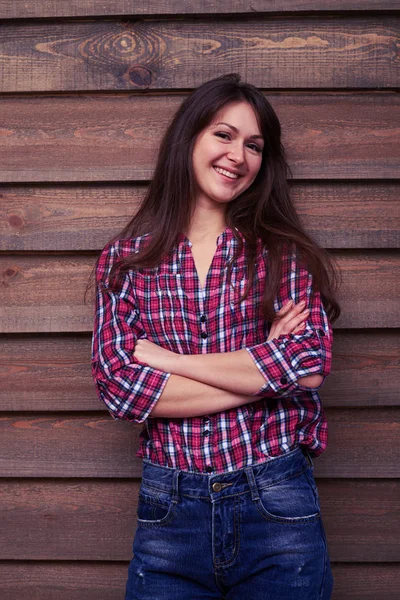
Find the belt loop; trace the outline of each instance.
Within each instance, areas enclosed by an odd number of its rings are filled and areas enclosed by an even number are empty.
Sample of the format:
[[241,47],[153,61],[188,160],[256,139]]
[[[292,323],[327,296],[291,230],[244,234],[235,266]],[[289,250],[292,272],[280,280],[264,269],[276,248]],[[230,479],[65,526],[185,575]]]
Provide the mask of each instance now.
[[179,477],[180,471],[176,468],[173,472],[172,493],[172,501],[176,503],[179,501]]
[[254,501],[259,500],[259,495],[257,485],[254,474],[253,467],[249,466],[251,467],[246,467],[244,470],[246,474],[251,494],[251,499]]

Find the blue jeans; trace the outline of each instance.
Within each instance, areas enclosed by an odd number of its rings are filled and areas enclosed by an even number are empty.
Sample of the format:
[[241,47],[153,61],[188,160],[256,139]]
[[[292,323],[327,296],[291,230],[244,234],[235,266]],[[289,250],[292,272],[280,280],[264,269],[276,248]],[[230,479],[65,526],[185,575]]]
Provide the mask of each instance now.
[[196,600],[205,599],[248,600],[330,600],[333,587],[333,581],[325,533],[321,517],[319,497],[313,473],[314,465],[308,453],[298,446],[294,450],[260,464],[217,475],[193,473],[156,465],[143,460],[143,475],[139,495],[137,528],[133,544],[133,557],[129,566],[125,600]]

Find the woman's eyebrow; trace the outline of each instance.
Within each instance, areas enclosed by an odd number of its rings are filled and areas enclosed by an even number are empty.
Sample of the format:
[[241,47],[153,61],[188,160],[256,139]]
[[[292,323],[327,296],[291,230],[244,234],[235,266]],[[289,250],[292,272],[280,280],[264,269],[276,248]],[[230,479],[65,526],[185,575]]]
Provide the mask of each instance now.
[[[224,122],[220,122],[215,125],[216,126],[222,124],[227,126],[237,133],[239,132],[237,128],[234,126]],[[263,139],[263,136],[261,135],[256,134],[248,137],[251,139],[255,139],[257,138],[259,139]]]

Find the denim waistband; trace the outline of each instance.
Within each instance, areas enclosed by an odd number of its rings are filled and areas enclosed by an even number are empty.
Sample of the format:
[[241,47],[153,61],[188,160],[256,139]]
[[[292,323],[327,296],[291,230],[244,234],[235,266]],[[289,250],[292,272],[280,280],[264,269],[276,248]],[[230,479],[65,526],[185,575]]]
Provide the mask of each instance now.
[[308,452],[298,446],[294,449],[277,457],[269,458],[265,462],[228,472],[217,474],[195,473],[158,465],[144,459],[143,462],[142,485],[163,491],[177,497],[181,495],[193,497],[217,498],[251,492],[253,497],[257,495],[256,489],[263,489],[280,481],[296,475],[310,467],[313,471],[313,464]]

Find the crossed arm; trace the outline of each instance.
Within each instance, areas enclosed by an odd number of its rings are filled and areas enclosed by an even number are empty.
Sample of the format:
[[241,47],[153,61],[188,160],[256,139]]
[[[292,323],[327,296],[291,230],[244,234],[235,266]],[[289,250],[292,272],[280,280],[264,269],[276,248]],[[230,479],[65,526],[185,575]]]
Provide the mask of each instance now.
[[[135,356],[140,356],[139,360],[161,370],[167,369],[171,375],[158,401],[149,415],[150,418],[159,417],[181,418],[186,417],[201,416],[237,407],[258,400],[254,396],[265,382],[264,378],[245,349],[235,352],[198,355],[178,355],[162,348],[145,339],[137,341]],[[320,374],[299,378],[298,382],[302,385],[311,388],[319,386],[324,378]]]
[[[311,279],[306,272],[301,274],[301,283],[293,287],[289,278],[282,284],[285,288],[279,297],[279,306],[290,297],[298,303],[300,293],[306,288],[309,302],[310,314],[304,333],[283,335],[251,347],[232,352],[190,355],[179,355],[148,340],[142,326],[139,313],[130,294],[128,280],[120,293],[98,289],[92,347],[92,373],[100,399],[105,403],[112,417],[141,423],[149,417],[167,417],[172,418],[200,416],[226,410],[267,397],[281,398],[318,388],[330,370],[332,331],[318,294],[311,297]],[[109,246],[103,253],[97,275],[107,284],[107,273],[118,252]],[[293,263],[288,265],[289,273],[297,266]]]
[[[256,395],[258,391],[265,383],[264,377],[256,366],[246,348],[238,351],[223,353],[215,353],[192,355],[182,355],[171,352],[146,339],[139,339],[136,344],[134,355],[135,359],[157,369],[187,378],[235,393],[245,395]],[[317,374],[302,377],[297,380],[300,385],[312,388],[317,387],[322,383],[323,377]]]

